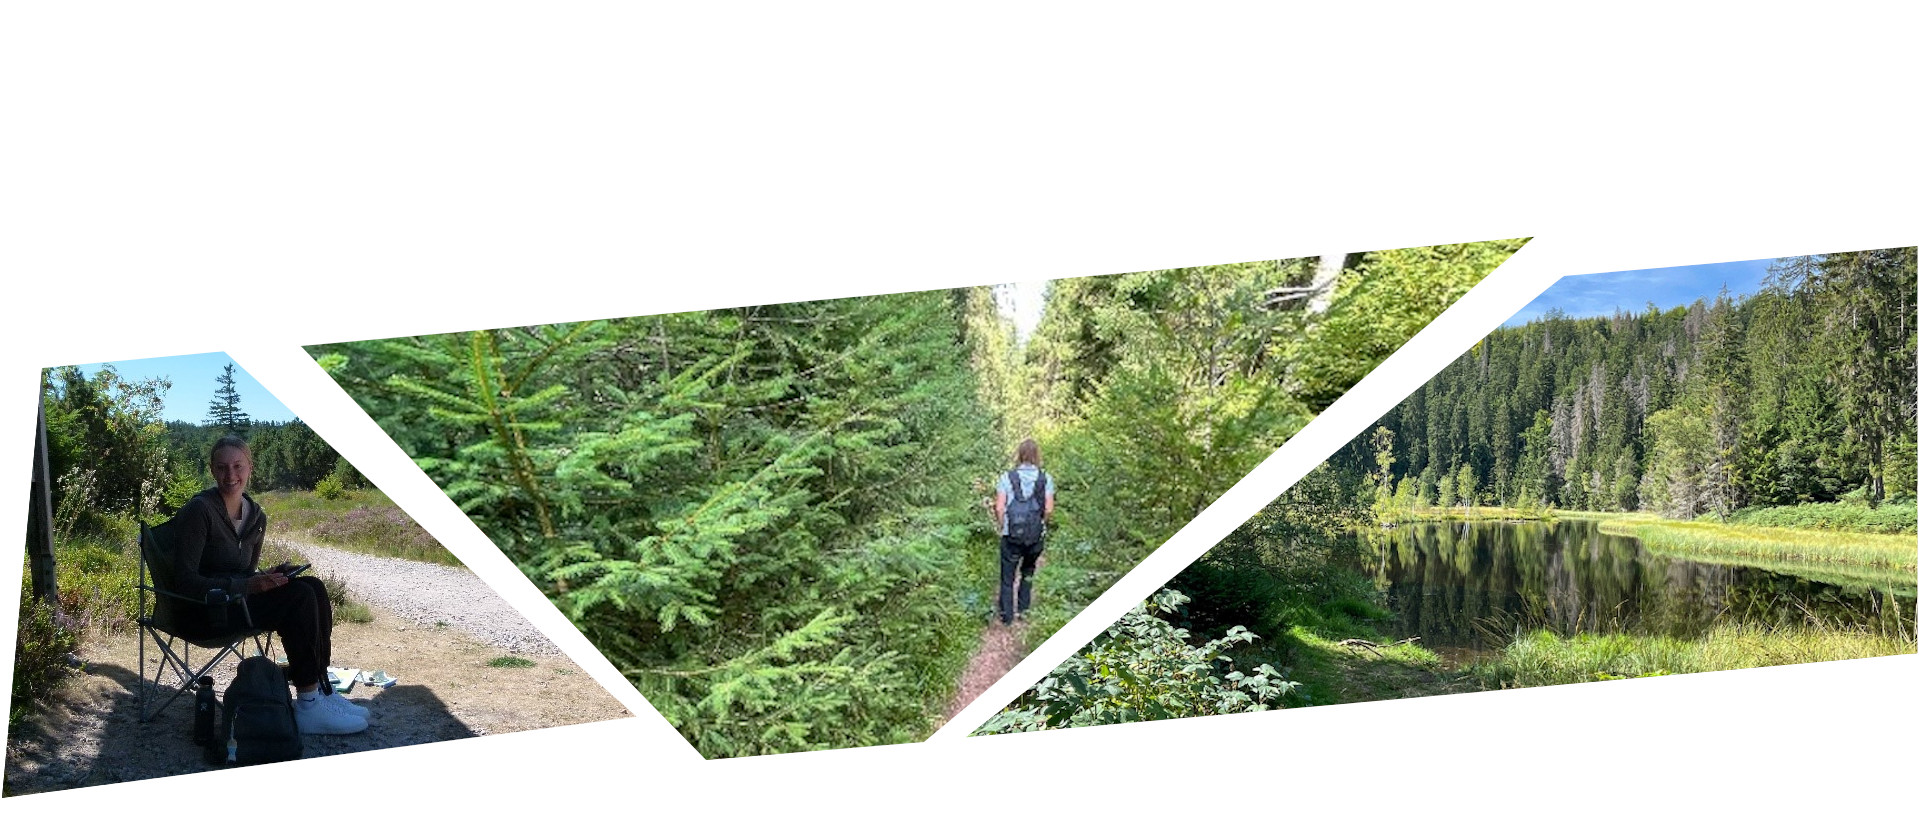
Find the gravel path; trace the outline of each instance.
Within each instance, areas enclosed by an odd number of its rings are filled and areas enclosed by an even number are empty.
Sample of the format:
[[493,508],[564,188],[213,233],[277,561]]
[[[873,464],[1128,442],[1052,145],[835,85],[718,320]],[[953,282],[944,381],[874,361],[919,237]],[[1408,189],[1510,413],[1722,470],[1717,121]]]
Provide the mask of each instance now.
[[314,563],[313,573],[345,581],[350,598],[377,606],[393,614],[431,628],[443,624],[462,631],[487,644],[519,654],[561,657],[561,651],[524,617],[467,568],[359,554],[281,538],[270,540]]

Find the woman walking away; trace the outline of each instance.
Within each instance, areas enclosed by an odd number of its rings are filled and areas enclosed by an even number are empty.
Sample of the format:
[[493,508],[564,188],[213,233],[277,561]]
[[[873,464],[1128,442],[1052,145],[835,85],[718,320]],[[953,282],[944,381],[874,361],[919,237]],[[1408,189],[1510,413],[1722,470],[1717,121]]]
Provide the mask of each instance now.
[[[351,734],[367,728],[366,709],[331,691],[326,682],[333,623],[331,605],[322,582],[313,576],[298,576],[285,564],[263,571],[257,570],[266,526],[266,515],[245,491],[252,469],[250,449],[242,438],[230,435],[221,438],[210,451],[210,468],[217,485],[192,498],[174,517],[177,538],[174,573],[189,594],[202,595],[212,589],[245,591],[247,612],[255,626],[274,629],[282,639],[288,662],[288,674],[295,688],[294,715],[299,732],[309,734]],[[244,618],[236,612],[228,617],[237,623]]]
[[[1044,546],[1045,524],[1051,517],[1054,506],[1054,482],[1040,467],[1041,461],[1038,444],[1029,437],[1018,446],[1015,457],[1016,466],[999,478],[994,504],[1001,535],[1000,553],[1001,565],[998,611],[1001,622],[1010,625],[1016,617],[1023,619],[1030,606],[1033,575]],[[1017,604],[1015,609],[1014,590],[1016,574],[1018,579]]]

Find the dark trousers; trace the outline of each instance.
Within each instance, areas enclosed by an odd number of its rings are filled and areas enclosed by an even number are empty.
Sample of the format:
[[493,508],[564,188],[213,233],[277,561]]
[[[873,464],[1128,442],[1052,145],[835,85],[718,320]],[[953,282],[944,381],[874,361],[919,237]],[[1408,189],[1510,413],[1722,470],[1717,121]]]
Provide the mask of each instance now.
[[[1016,615],[1023,615],[1030,607],[1032,583],[1038,560],[1044,548],[1044,541],[1030,545],[1024,545],[1012,542],[1008,537],[1002,535],[1000,547],[1001,569],[998,602],[998,610],[1001,621],[1010,624]],[[1017,598],[1017,611],[1014,610],[1014,590],[1016,574],[1018,579]]]
[[325,682],[325,668],[330,664],[330,639],[333,622],[331,605],[322,580],[309,576],[294,577],[288,584],[268,591],[247,595],[246,602],[254,627],[273,629],[281,639],[287,655],[289,678],[297,688]]

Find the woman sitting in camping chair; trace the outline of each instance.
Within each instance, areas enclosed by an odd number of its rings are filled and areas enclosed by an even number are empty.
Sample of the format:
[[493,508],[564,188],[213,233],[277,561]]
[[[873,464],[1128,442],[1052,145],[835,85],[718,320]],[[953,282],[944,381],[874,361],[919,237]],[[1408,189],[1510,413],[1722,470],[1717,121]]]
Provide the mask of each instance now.
[[245,491],[252,472],[251,451],[243,439],[229,434],[215,443],[210,454],[210,468],[217,485],[193,497],[173,518],[176,536],[175,575],[184,593],[200,596],[214,590],[245,594],[244,606],[234,605],[226,616],[231,625],[251,620],[252,626],[274,630],[282,640],[288,659],[288,674],[296,690],[294,705],[296,725],[305,734],[352,734],[367,728],[367,710],[332,691],[326,680],[333,620],[331,604],[322,581],[314,577],[289,575],[292,569],[284,564],[265,571],[257,571],[266,525],[266,515]]

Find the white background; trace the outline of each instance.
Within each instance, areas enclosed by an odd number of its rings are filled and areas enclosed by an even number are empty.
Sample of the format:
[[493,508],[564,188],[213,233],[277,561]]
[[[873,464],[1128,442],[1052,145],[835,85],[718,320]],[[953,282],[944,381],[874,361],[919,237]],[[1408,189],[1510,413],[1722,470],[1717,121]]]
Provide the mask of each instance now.
[[[969,3],[934,12],[896,4],[705,4],[696,11],[648,11],[633,4],[384,3],[285,8],[251,3],[10,5],[0,12],[0,334],[0,466],[0,499],[25,500],[36,368],[226,349],[626,701],[637,718],[0,801],[14,812],[122,811],[188,791],[250,797],[300,813],[767,816],[1441,815],[1797,815],[1909,809],[1919,658],[1904,657],[1058,732],[720,762],[701,762],[296,347],[306,343],[1519,236],[1538,238],[1483,288],[1251,477],[1020,669],[1043,670],[1458,352],[1560,275],[1915,244],[1912,15],[1861,4],[1770,7],[1616,3],[1578,13],[1519,4],[1458,10],[1381,3],[1289,11],[1217,5]],[[18,586],[0,586],[0,632],[12,635]],[[22,509],[0,506],[0,533],[22,533]]]

